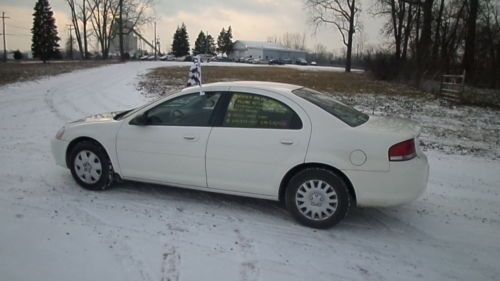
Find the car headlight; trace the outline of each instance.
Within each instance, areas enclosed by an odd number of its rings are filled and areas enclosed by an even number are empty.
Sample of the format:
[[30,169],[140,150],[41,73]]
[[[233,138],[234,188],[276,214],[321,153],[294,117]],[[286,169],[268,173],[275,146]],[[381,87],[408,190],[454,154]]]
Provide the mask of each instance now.
[[63,134],[64,136],[65,128],[66,127],[62,127],[56,134],[56,139],[61,140],[62,140]]

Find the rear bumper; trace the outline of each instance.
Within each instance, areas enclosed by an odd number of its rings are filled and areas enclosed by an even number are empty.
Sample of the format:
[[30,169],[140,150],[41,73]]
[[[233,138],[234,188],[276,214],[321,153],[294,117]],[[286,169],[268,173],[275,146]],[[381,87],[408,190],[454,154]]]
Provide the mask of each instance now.
[[390,167],[389,172],[346,171],[345,172],[348,177],[352,182],[356,196],[358,206],[375,207],[382,207],[393,206],[407,203],[416,199],[423,193],[427,186],[429,171],[429,165],[426,157],[423,153],[419,152],[417,157],[408,161],[390,162]]
[[62,167],[67,168],[66,157],[66,152],[69,142],[63,140],[59,140],[54,138],[51,142],[51,148],[53,156],[55,160],[56,164]]

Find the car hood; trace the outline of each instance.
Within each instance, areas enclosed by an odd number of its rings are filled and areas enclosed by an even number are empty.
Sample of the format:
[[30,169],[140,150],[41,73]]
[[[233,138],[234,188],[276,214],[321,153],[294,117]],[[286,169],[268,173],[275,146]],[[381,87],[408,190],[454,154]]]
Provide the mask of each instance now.
[[109,122],[114,120],[114,117],[124,111],[117,111],[115,112],[110,112],[97,114],[86,117],[72,122],[70,122],[70,124],[87,123],[105,122]]
[[370,119],[364,124],[359,128],[365,130],[369,130],[375,133],[384,133],[397,135],[401,135],[409,138],[413,138],[418,136],[421,132],[421,128],[417,122],[408,119],[400,118],[392,118],[384,117],[370,116]]

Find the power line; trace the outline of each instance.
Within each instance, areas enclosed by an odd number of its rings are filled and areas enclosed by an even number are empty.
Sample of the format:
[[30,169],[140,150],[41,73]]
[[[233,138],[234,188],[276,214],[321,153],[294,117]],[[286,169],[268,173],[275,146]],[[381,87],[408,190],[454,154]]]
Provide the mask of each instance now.
[[33,35],[31,34],[5,34],[8,36],[28,36],[29,37]]
[[20,29],[32,31],[30,30],[32,29],[24,27],[10,24],[6,24],[7,27],[11,28]]

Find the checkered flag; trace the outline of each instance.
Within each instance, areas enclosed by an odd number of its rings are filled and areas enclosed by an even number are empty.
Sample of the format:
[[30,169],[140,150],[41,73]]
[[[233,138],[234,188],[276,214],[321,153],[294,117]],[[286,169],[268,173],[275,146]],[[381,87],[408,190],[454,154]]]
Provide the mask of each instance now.
[[200,59],[198,56],[193,59],[193,63],[190,68],[189,73],[187,85],[187,87],[193,86],[197,85],[201,87],[202,83],[201,76],[201,66]]

